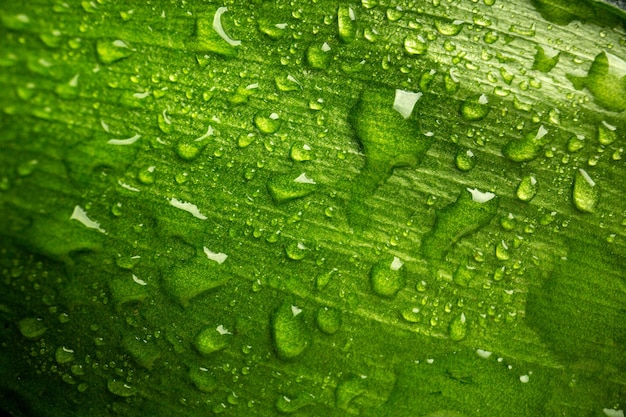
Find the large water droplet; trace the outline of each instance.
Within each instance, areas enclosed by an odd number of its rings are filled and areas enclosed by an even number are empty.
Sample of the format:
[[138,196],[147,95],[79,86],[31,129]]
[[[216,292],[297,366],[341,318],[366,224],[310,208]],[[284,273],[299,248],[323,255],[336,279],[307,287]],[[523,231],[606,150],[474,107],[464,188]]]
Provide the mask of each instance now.
[[417,34],[411,34],[406,37],[404,41],[404,47],[407,53],[411,55],[422,55],[426,53],[428,49],[428,44],[426,40],[421,35]]
[[310,333],[304,320],[302,310],[296,306],[289,304],[284,304],[272,314],[271,321],[271,328],[274,345],[277,355],[282,359],[292,359],[302,354],[310,343]]
[[18,327],[21,334],[25,337],[29,339],[36,339],[42,336],[47,330],[47,328],[40,319],[34,318],[24,318],[18,322]]
[[254,123],[261,133],[270,134],[277,132],[281,128],[282,121],[277,113],[271,113],[267,115],[265,114],[259,113],[254,116]]
[[220,7],[214,10],[205,12],[199,15],[196,20],[196,29],[195,36],[192,47],[196,52],[212,52],[227,57],[235,57],[238,53],[238,48],[241,42],[230,38],[227,33],[227,29],[224,25],[224,21],[223,14],[229,10],[225,7]]
[[122,397],[130,397],[135,395],[136,391],[133,387],[128,384],[124,382],[113,379],[107,380],[107,387],[110,392],[115,395]]
[[540,154],[543,147],[548,141],[548,130],[541,125],[539,128],[528,133],[521,138],[515,139],[512,140],[503,147],[502,151],[505,156],[516,162],[527,162],[537,158]]
[[351,43],[355,39],[357,30],[356,19],[356,15],[353,8],[350,6],[342,6],[344,5],[338,7],[338,29],[340,38],[346,43]]
[[603,122],[598,126],[597,137],[600,144],[606,146],[612,144],[617,138],[616,126],[611,125],[605,121],[601,121]]
[[370,282],[373,292],[382,297],[391,298],[396,296],[396,294],[406,285],[405,270],[403,267],[403,263],[398,257],[393,257],[393,258],[381,260],[372,267],[370,271]]
[[555,67],[559,60],[560,56],[560,51],[554,49],[547,46],[543,46],[535,45],[536,51],[533,64],[532,69],[538,70],[546,73],[550,71]]
[[453,21],[445,19],[437,19],[435,22],[435,26],[438,32],[444,35],[449,36],[455,36],[459,34],[463,27],[463,20],[455,20]]
[[200,331],[196,336],[194,340],[194,346],[198,352],[204,355],[209,355],[227,347],[231,341],[232,333],[222,325],[217,326],[207,326]]
[[314,192],[318,187],[315,181],[306,175],[306,173],[302,173],[298,175],[293,174],[276,175],[269,179],[267,186],[270,194],[276,203],[282,203],[307,196]]
[[489,112],[489,108],[487,105],[489,101],[486,95],[482,94],[477,96],[466,99],[461,105],[461,114],[465,120],[470,121],[479,121],[485,118]]
[[578,77],[574,75],[568,75],[568,78],[573,82],[575,87],[579,89],[586,87],[592,94],[597,104],[608,110],[619,112],[626,110],[626,62],[614,55],[607,52],[601,52],[595,58],[590,68],[586,77]]
[[55,351],[55,359],[58,364],[65,364],[73,361],[74,359],[74,350],[68,348],[64,346],[60,346],[62,347],[58,347]]
[[192,367],[189,371],[188,375],[190,379],[194,385],[199,391],[207,393],[213,392],[217,388],[218,382],[214,375],[207,368],[199,367]]
[[105,64],[110,64],[128,57],[132,55],[133,51],[127,43],[121,40],[101,39],[96,42],[96,51],[101,62]]
[[468,188],[460,193],[456,201],[438,212],[433,228],[423,239],[421,249],[425,256],[435,259],[442,259],[453,246],[462,238],[486,226],[496,214],[498,209],[498,198],[492,193],[484,193],[477,190]]
[[189,263],[176,266],[169,271],[165,271],[162,278],[164,290],[175,300],[183,306],[188,306],[191,300],[196,297],[211,290],[227,283],[230,279],[230,275],[223,269],[224,266],[213,261],[200,258],[193,258]]
[[309,46],[306,52],[306,59],[309,65],[313,68],[322,70],[327,69],[330,64],[331,58],[332,57],[331,52],[332,49],[328,43],[324,42],[322,45],[316,44]]
[[590,213],[594,211],[599,200],[599,190],[597,185],[585,170],[579,169],[574,178],[572,195],[575,206],[579,211]]

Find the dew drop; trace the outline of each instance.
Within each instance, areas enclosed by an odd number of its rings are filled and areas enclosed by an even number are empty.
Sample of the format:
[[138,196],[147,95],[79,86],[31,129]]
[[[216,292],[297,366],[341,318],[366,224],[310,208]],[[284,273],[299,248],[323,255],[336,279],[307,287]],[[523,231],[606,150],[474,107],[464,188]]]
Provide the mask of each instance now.
[[536,51],[533,64],[532,69],[547,73],[553,69],[557,64],[561,55],[559,51],[544,45],[544,46],[535,45]]
[[197,389],[202,392],[207,393],[213,392],[218,386],[218,382],[214,375],[206,368],[200,367],[192,367],[189,371],[188,375],[190,380]]
[[530,132],[521,138],[514,139],[509,142],[503,147],[502,151],[505,156],[515,162],[528,162],[538,157],[541,153],[542,148],[548,141],[548,130],[541,125],[537,129]]
[[534,175],[526,175],[522,180],[518,186],[516,192],[518,199],[525,202],[528,202],[534,198],[538,190],[538,186],[537,181]]
[[411,55],[423,55],[427,52],[428,48],[428,44],[426,40],[420,35],[416,34],[411,34],[405,38],[404,43],[404,47],[407,53]]
[[133,51],[126,42],[121,40],[101,39],[96,42],[96,49],[99,60],[106,65],[119,61],[132,55]]
[[113,394],[124,398],[133,396],[136,394],[136,390],[128,384],[114,379],[107,380],[107,387],[109,391]]
[[310,343],[310,334],[304,319],[304,314],[294,314],[293,305],[286,303],[281,306],[272,314],[271,321],[271,329],[274,346],[278,357],[285,360],[296,358],[303,353]]
[[47,327],[43,324],[42,320],[35,318],[24,318],[18,322],[18,327],[21,334],[25,337],[29,339],[37,339],[43,335],[47,331]]
[[317,312],[316,320],[318,328],[324,333],[331,335],[336,333],[340,329],[342,322],[341,312],[335,308],[327,307],[320,307]]
[[349,6],[341,5],[338,9],[338,29],[339,35],[342,41],[346,43],[352,43],[356,37],[357,28],[356,19],[356,15],[353,8]]
[[454,341],[458,341],[462,340],[466,337],[468,325],[467,319],[464,313],[460,314],[452,319],[449,325],[449,335],[450,339]]
[[317,44],[311,45],[307,48],[306,55],[306,61],[312,68],[322,70],[326,69],[329,67],[332,55],[331,54],[332,49],[326,42],[321,45]]
[[267,183],[268,191],[276,203],[283,203],[305,197],[316,191],[317,185],[315,181],[306,175],[306,172],[299,175],[290,174],[276,175],[269,179],[268,184]]
[[381,297],[392,298],[396,296],[397,294],[406,284],[405,271],[403,267],[403,263],[398,257],[394,257],[391,259],[385,259],[380,261],[373,266],[370,271],[370,284],[374,293]]
[[574,178],[572,197],[575,207],[580,211],[589,213],[594,212],[599,199],[599,190],[596,183],[585,170],[579,169]]
[[476,159],[475,155],[471,150],[465,149],[460,149],[457,153],[455,159],[455,164],[457,168],[461,171],[465,172],[470,171],[474,167],[476,163]]
[[223,325],[216,326],[207,326],[200,331],[195,337],[194,344],[195,349],[202,355],[210,355],[215,352],[225,349],[230,344],[232,333],[226,329],[225,329]]
[[479,121],[485,118],[489,112],[488,99],[486,95],[482,94],[477,96],[466,99],[461,105],[461,114],[465,120],[470,121]]

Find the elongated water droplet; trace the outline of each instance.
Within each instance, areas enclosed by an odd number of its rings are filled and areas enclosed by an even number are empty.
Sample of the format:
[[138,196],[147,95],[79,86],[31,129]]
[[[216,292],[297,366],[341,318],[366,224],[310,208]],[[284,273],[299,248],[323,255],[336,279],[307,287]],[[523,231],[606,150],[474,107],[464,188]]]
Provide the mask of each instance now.
[[454,341],[458,341],[462,340],[466,337],[468,324],[467,319],[464,313],[461,314],[452,319],[449,326],[449,335],[450,339]]
[[[429,148],[433,139],[428,136],[423,135],[416,119],[416,112],[413,108],[409,111],[408,102],[403,99],[407,96],[406,92],[401,94],[385,91],[365,90],[356,104],[350,112],[348,119],[354,129],[361,148],[365,156],[365,165],[353,183],[349,211],[349,219],[352,226],[357,229],[362,228],[369,222],[370,210],[367,206],[366,202],[376,191],[381,184],[389,178],[396,167],[410,166],[415,167],[419,164]],[[396,99],[399,95],[402,99],[400,104]],[[414,99],[419,96],[413,95],[408,97]]]
[[373,292],[381,297],[392,298],[404,287],[406,283],[405,272],[403,266],[403,262],[397,257],[381,260],[373,266],[370,271],[370,282]]
[[617,138],[616,126],[611,125],[605,121],[601,121],[603,122],[598,126],[597,137],[600,144],[606,146],[612,144]]
[[295,306],[290,304],[284,304],[272,314],[271,321],[271,328],[274,345],[277,355],[282,359],[292,359],[302,354],[310,343],[310,333],[304,320],[302,310]]
[[596,183],[585,170],[579,169],[574,178],[573,189],[572,195],[574,204],[578,210],[589,213],[594,212],[599,199],[599,190]]
[[460,193],[456,201],[438,212],[433,228],[423,239],[421,248],[424,255],[434,259],[442,259],[453,246],[462,238],[480,229],[488,224],[497,212],[499,199],[492,193],[485,193],[475,189],[468,188]]
[[224,6],[219,8],[204,12],[197,17],[195,36],[191,48],[197,52],[210,52],[227,57],[235,57],[238,53],[238,48],[241,42],[232,38],[227,34],[229,29],[224,26],[225,21],[223,15],[228,9]]
[[107,380],[107,388],[111,393],[120,397],[130,397],[136,395],[136,390],[132,386],[122,381],[117,380],[113,379]]
[[339,6],[338,11],[338,27],[339,35],[342,41],[346,43],[351,43],[355,39],[357,30],[356,19],[356,15],[354,9],[350,6]]

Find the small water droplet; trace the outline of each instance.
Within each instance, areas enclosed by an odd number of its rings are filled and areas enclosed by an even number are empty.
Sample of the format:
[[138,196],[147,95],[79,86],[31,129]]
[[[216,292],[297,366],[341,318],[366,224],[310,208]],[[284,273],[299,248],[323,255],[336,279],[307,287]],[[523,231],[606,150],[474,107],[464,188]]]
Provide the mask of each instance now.
[[467,149],[460,149],[457,153],[455,159],[455,164],[457,168],[461,171],[465,172],[470,171],[474,167],[476,163],[476,159],[475,155],[471,150]]
[[395,297],[400,290],[403,289],[406,283],[405,272],[402,261],[396,257],[385,259],[380,261],[373,266],[370,271],[370,282],[373,292],[381,297],[390,298]]
[[526,175],[522,180],[518,186],[516,192],[517,197],[522,201],[528,202],[534,198],[538,190],[538,184],[536,179],[534,175]]
[[341,312],[335,308],[327,307],[320,307],[317,312],[317,316],[316,319],[318,327],[322,332],[331,335],[336,333],[340,329],[342,322]]
[[302,243],[297,242],[293,242],[285,247],[285,252],[288,258],[294,260],[301,260],[305,258],[307,254],[308,250]]

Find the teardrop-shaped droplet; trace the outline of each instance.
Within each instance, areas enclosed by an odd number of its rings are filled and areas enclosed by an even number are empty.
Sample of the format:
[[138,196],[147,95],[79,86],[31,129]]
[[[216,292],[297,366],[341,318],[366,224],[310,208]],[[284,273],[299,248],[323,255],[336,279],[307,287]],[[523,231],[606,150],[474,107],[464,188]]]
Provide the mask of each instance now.
[[271,328],[273,341],[276,352],[279,358],[288,360],[295,358],[303,353],[310,343],[311,336],[303,317],[304,315],[300,308],[289,303],[285,303],[272,314],[271,321]]
[[599,190],[596,183],[585,170],[579,169],[574,178],[572,197],[575,205],[578,210],[589,213],[594,212],[599,199]]

